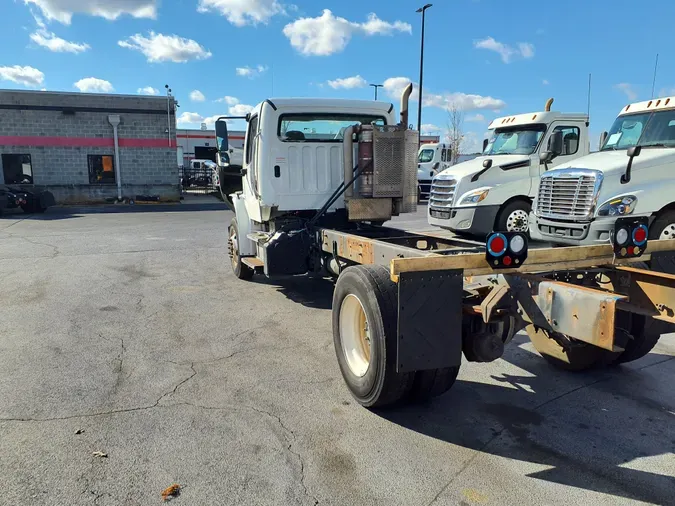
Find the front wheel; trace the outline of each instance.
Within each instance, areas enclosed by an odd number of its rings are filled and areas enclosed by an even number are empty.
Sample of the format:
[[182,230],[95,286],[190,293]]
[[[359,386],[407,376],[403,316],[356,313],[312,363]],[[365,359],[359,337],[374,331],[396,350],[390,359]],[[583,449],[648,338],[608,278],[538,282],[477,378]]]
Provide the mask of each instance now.
[[248,280],[252,279],[254,272],[250,267],[242,263],[242,261],[239,250],[239,237],[236,217],[233,218],[229,228],[228,249],[229,256],[232,269],[236,277],[243,280]]
[[520,232],[527,233],[529,229],[529,214],[531,210],[531,206],[530,202],[523,200],[515,200],[505,205],[500,211],[497,217],[495,231]]

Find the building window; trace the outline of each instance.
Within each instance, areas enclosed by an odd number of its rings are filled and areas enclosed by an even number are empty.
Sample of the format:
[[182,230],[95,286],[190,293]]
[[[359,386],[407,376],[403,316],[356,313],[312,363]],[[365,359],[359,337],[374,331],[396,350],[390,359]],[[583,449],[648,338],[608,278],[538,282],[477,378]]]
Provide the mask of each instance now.
[[1,156],[5,184],[33,184],[33,178],[31,158],[30,154],[2,154],[2,158]]
[[90,184],[115,184],[114,159],[112,155],[88,155],[89,180]]

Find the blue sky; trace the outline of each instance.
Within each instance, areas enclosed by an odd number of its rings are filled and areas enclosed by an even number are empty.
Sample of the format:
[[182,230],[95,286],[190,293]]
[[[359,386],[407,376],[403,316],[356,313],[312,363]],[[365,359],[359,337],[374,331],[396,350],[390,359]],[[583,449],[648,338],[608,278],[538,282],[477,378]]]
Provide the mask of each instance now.
[[[371,99],[374,91],[366,83],[387,84],[379,98],[393,101],[407,78],[417,82],[419,71],[420,16],[414,10],[424,3],[408,0],[295,0],[289,3],[282,0],[0,0],[0,87],[9,88],[130,93],[164,93],[164,84],[170,84],[180,104],[179,115],[182,126],[194,127],[221,114],[246,112],[251,106],[270,96],[308,96]],[[423,122],[426,130],[442,133],[448,123],[447,108],[454,104],[464,110],[467,152],[478,146],[492,117],[541,110],[548,97],[555,97],[554,109],[569,112],[586,111],[588,73],[592,73],[591,131],[594,139],[609,126],[622,105],[651,96],[655,55],[660,54],[655,94],[675,94],[675,49],[671,38],[675,3],[664,0],[648,1],[640,11],[633,0],[592,0],[581,4],[524,0],[504,3],[493,0],[439,0],[427,11]]]

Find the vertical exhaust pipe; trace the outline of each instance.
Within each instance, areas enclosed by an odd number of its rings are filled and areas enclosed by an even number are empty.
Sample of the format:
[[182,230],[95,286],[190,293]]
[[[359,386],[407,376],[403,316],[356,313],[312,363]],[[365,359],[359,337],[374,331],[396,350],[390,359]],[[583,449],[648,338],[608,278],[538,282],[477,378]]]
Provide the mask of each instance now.
[[549,98],[546,103],[545,106],[545,111],[548,112],[551,110],[551,107],[554,101],[554,99],[553,98]]
[[[353,177],[354,161],[353,156],[354,150],[353,135],[355,131],[355,126],[353,125],[346,128],[343,135],[343,160],[344,182],[345,186]],[[344,193],[344,198],[348,199],[353,197],[353,185],[352,185],[346,189]]]
[[413,91],[413,84],[409,83],[403,91],[401,96],[400,113],[400,123],[403,128],[406,129],[408,128],[409,106],[409,98]]

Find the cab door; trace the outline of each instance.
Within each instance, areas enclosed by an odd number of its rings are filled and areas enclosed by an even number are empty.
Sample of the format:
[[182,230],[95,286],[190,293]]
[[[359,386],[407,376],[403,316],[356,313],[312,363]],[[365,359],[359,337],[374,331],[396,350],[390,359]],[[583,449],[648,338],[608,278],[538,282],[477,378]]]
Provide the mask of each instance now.
[[[585,133],[585,129],[580,124],[572,122],[556,121],[551,126],[540,149],[541,152],[550,150],[551,138],[554,132],[561,132],[563,141],[562,146],[562,153],[557,156],[548,164],[548,168],[551,169],[557,166],[570,162],[587,151],[581,148],[589,143]],[[544,164],[540,164],[539,175],[546,170]]]
[[259,191],[258,184],[257,150],[259,127],[259,115],[250,116],[247,128],[244,151],[243,170],[243,187],[244,195],[255,199]]

